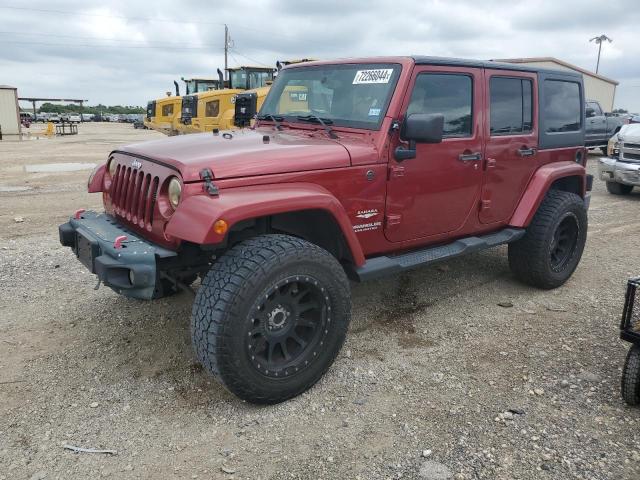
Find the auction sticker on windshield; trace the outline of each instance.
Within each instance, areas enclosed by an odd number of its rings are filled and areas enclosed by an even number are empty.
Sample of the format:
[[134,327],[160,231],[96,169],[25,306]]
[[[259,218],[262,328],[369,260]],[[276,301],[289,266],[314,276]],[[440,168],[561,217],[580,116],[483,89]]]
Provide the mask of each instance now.
[[359,84],[371,84],[388,83],[391,78],[394,69],[375,69],[373,70],[360,70],[356,72],[353,82],[354,85]]

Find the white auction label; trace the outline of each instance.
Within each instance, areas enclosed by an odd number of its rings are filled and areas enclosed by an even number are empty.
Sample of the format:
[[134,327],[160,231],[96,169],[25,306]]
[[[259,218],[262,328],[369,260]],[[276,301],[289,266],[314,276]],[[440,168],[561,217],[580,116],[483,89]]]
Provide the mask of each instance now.
[[357,71],[352,84],[369,84],[388,83],[391,78],[394,69],[375,69],[373,70],[361,70]]

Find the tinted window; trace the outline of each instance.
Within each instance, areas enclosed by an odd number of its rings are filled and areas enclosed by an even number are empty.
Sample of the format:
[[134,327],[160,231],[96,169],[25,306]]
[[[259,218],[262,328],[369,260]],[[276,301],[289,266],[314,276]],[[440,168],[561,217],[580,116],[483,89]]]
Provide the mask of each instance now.
[[531,131],[532,127],[532,88],[530,80],[511,78],[492,77],[490,81],[490,130],[492,135],[525,133]]
[[544,117],[546,126],[546,132],[560,132],[579,131],[581,128],[581,100],[579,84],[574,82],[555,80],[545,80],[544,85],[544,104],[542,107],[542,113]]
[[472,130],[472,80],[470,76],[455,74],[420,74],[417,78],[406,115],[414,113],[440,113],[444,115],[444,137],[460,137],[471,136]]

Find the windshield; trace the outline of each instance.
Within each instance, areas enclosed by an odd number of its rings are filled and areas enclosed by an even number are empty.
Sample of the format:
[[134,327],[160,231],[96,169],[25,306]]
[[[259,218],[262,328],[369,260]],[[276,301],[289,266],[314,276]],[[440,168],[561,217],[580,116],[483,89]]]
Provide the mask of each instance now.
[[246,69],[240,69],[236,70],[230,70],[230,87],[236,89],[253,89],[263,87],[270,81],[273,79],[273,73],[270,71],[265,71]]
[[260,116],[271,115],[285,118],[289,121],[295,121],[298,116],[315,115],[325,121],[331,121],[333,125],[369,129],[377,129],[383,119],[400,72],[400,66],[396,64],[345,64],[343,65],[327,65],[285,69],[279,74],[260,111]]
[[218,80],[197,80],[185,80],[186,88],[186,95],[190,95],[201,92],[204,92],[217,89],[219,84]]

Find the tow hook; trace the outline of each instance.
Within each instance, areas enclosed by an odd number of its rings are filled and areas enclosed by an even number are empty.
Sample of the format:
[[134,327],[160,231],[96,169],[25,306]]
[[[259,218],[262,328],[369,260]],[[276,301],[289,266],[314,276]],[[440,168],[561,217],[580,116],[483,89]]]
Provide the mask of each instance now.
[[219,192],[218,188],[217,188],[213,182],[213,175],[211,170],[207,168],[200,171],[200,177],[204,182],[204,190],[211,196],[218,196]]

